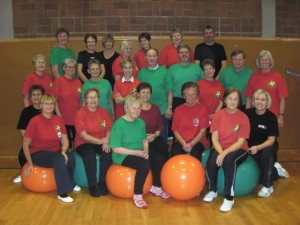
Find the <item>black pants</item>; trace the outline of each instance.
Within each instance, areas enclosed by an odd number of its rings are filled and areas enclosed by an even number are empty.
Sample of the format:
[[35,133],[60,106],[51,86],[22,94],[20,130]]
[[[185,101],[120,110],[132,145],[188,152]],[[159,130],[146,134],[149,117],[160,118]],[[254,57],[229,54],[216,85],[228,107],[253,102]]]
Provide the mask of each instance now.
[[106,179],[106,174],[109,167],[112,163],[112,153],[110,152],[107,153],[103,151],[102,146],[103,145],[89,144],[91,143],[86,143],[81,145],[76,148],[76,152],[82,157],[87,177],[88,184],[89,188],[97,185],[97,179],[96,175],[97,169],[96,154],[100,154],[100,174],[99,181],[105,183]]
[[65,125],[66,129],[69,142],[69,149],[73,150],[74,145],[74,141],[76,134],[76,130],[74,125]]
[[[247,159],[248,154],[247,151],[243,150],[244,149],[240,149],[238,150],[227,154],[223,161],[222,167],[224,172],[224,178],[225,182],[224,189],[224,197],[229,196],[233,197],[234,195],[234,185],[237,167],[243,162]],[[212,148],[208,159],[206,165],[206,171],[207,179],[209,186],[209,191],[212,191],[217,192],[217,181],[218,171],[220,167],[216,164],[216,160],[219,153],[213,148]]]
[[[193,147],[190,153],[191,156],[193,156],[199,160],[201,164],[202,156],[202,154],[205,149],[202,143],[201,144],[200,142],[193,146]],[[183,149],[181,144],[177,141],[174,145],[171,151],[171,157],[176,156],[174,155],[186,154],[186,153]]]
[[278,147],[278,145],[274,145],[263,149],[259,151],[254,155],[250,155],[254,158],[258,165],[260,169],[260,183],[264,186],[268,188],[272,186],[273,184],[273,180],[279,179],[278,178],[278,174],[276,168],[274,167],[275,159],[275,155],[277,155]]
[[132,155],[128,155],[123,161],[122,166],[128,167],[136,170],[135,180],[134,185],[134,194],[143,194],[143,189],[148,173],[150,169],[150,163],[148,160],[141,157]]
[[24,166],[27,161],[25,156],[23,148],[21,148],[18,154],[18,161],[21,168]]
[[161,187],[161,183],[160,176],[162,168],[167,160],[169,159],[168,145],[166,144],[162,138],[162,137],[158,136],[154,141],[149,143],[149,159],[153,177],[153,185],[159,187]]
[[69,152],[67,152],[68,160],[66,165],[65,160],[65,159],[63,155],[62,155],[60,151],[56,152],[55,152],[44,150],[45,151],[41,151],[31,154],[31,156],[33,164],[39,166],[49,168],[53,168],[54,170],[55,181],[56,181],[58,195],[60,195],[73,191],[73,189],[75,185],[73,181],[74,172],[75,166],[75,159],[73,154]]

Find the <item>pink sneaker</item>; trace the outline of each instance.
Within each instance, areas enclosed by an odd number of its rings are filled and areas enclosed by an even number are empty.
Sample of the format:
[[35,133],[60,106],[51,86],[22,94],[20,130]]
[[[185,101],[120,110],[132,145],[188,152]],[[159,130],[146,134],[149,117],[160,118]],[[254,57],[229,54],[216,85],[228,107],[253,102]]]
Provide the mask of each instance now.
[[159,196],[165,199],[167,199],[171,196],[165,192],[161,187],[151,186],[150,191],[151,193],[157,196]]
[[144,209],[148,208],[148,207],[147,203],[143,200],[143,196],[141,195],[134,195],[133,197],[133,201],[136,207]]

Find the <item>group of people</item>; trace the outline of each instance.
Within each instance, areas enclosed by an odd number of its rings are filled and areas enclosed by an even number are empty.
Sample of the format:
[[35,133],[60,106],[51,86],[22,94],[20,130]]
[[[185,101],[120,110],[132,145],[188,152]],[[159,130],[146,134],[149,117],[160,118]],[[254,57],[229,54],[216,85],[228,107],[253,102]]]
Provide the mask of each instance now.
[[[260,52],[256,64],[259,69],[256,73],[245,65],[245,54],[240,48],[231,53],[232,66],[228,66],[224,47],[214,41],[215,31],[210,25],[203,29],[204,42],[196,46],[194,53],[188,45],[183,43],[183,35],[180,29],[174,28],[170,34],[171,44],[165,47],[160,54],[157,49],[151,47],[151,34],[142,32],[138,37],[142,48],[133,56],[133,44],[129,41],[121,41],[120,54],[114,51],[115,40],[112,34],[105,35],[102,40],[103,52],[96,52],[97,35],[91,34],[84,35],[86,50],[79,52],[77,60],[72,50],[67,47],[69,32],[62,27],[56,32],[57,44],[50,53],[50,65],[52,77],[45,73],[46,65],[46,57],[40,54],[33,57],[34,71],[26,77],[22,91],[25,107],[21,115],[18,127],[23,137],[23,148],[18,155],[21,167],[27,161],[29,165],[25,173],[29,174],[34,164],[46,167],[53,167],[57,185],[58,199],[70,203],[74,199],[67,194],[72,191],[80,191],[80,187],[73,183],[74,163],[73,149],[82,157],[87,177],[90,195],[96,197],[109,194],[105,182],[107,169],[113,163],[136,169],[133,202],[139,208],[149,207],[143,198],[143,187],[150,168],[153,175],[153,185],[149,192],[165,199],[170,197],[161,186],[160,173],[164,164],[170,157],[180,154],[189,154],[201,161],[203,151],[208,147],[212,148],[206,166],[209,191],[202,200],[210,203],[217,195],[216,186],[218,169],[223,166],[225,178],[224,201],[219,210],[229,212],[234,204],[234,186],[236,168],[251,154],[257,162],[261,170],[260,181],[263,186],[257,196],[268,197],[273,191],[272,182],[279,176],[288,178],[288,173],[277,161],[278,143],[276,139],[279,134],[278,127],[284,126],[285,99],[288,95],[286,84],[281,75],[273,70],[274,61],[270,52],[266,50]],[[96,178],[96,154],[100,154],[100,178]],[[170,152],[167,142],[170,135],[175,137]],[[13,182],[21,182],[19,175]]]

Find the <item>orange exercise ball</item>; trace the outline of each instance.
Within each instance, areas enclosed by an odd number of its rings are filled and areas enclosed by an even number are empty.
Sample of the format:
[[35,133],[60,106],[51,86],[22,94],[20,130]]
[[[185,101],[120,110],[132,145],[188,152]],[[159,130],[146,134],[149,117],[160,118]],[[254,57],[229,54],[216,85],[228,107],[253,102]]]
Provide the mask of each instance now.
[[192,156],[183,154],[182,155],[178,155],[171,158],[167,161],[163,167],[161,174],[161,180],[163,189],[172,197],[179,200],[187,200],[191,199],[195,197],[203,190],[205,183],[205,171],[202,165],[199,160]]
[[32,170],[29,174],[29,176],[26,176],[24,172],[27,168],[28,167],[28,163],[26,163],[23,167],[21,172],[22,182],[25,188],[30,191],[35,192],[43,193],[44,192],[51,192],[56,190],[57,188],[54,176],[54,172],[53,168],[46,168],[34,165]]
[[[106,184],[108,189],[110,193],[118,197],[123,198],[132,198],[134,194],[134,180],[136,172],[137,171],[128,167],[112,164],[109,168],[106,175]],[[152,173],[150,169],[143,188],[143,194],[144,194],[148,193],[152,185]]]

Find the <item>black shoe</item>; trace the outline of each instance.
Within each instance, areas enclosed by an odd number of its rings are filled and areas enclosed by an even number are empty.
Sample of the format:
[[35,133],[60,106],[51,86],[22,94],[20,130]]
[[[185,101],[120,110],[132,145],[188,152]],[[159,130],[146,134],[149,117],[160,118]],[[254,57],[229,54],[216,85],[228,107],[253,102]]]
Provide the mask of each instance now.
[[91,186],[93,187],[89,187],[89,191],[91,196],[94,197],[100,197],[100,192],[97,186]]
[[105,182],[99,182],[98,186],[100,190],[100,194],[104,196],[109,194],[109,191],[108,190]]

